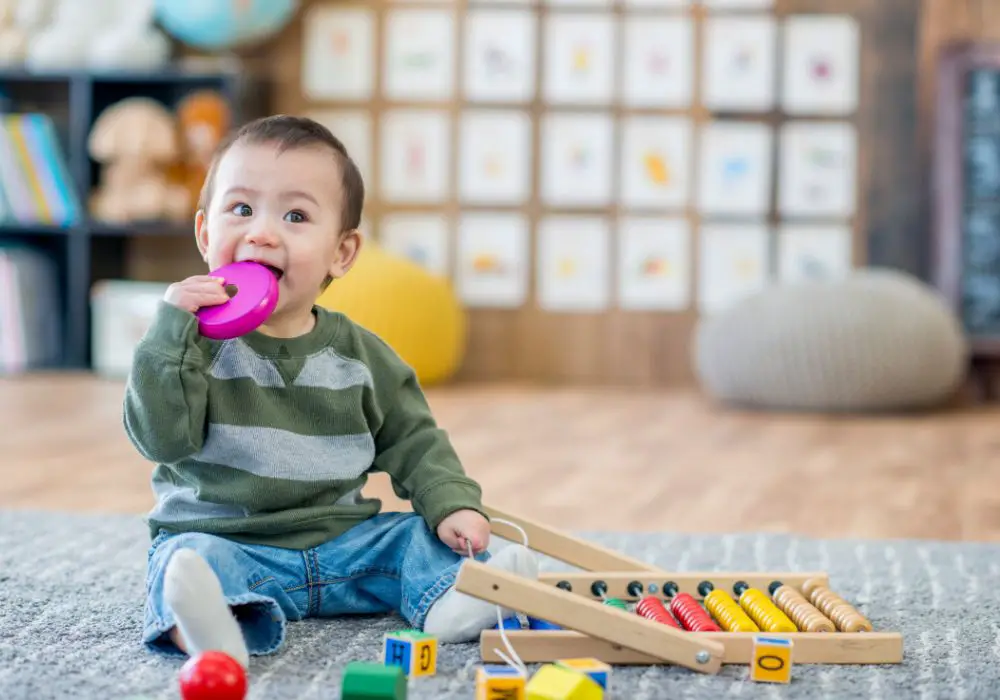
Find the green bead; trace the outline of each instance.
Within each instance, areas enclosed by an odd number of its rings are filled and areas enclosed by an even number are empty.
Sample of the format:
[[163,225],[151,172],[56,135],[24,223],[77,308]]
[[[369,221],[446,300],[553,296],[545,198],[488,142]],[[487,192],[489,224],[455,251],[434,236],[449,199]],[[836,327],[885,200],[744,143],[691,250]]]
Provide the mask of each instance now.
[[344,669],[341,691],[341,700],[407,700],[407,680],[403,669],[398,666],[387,666],[380,663],[355,661],[348,664]]
[[615,598],[608,598],[604,600],[604,604],[613,607],[623,610],[627,611],[628,609],[627,604],[623,601],[619,599]]

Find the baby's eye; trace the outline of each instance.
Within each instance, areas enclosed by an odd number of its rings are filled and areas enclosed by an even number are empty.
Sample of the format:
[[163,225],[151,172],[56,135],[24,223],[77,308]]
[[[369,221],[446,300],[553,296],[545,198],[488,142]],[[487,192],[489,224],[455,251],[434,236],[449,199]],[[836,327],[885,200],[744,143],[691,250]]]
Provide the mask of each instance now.
[[298,211],[290,211],[286,216],[286,220],[292,223],[301,223],[306,220],[306,216],[302,212]]
[[247,217],[252,215],[252,208],[248,205],[244,203],[238,203],[230,210],[238,216]]

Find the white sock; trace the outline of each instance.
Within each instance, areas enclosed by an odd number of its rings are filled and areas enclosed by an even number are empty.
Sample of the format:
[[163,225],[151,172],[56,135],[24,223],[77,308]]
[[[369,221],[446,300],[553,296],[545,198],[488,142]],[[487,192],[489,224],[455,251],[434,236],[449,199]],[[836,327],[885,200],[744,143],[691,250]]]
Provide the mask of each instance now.
[[[428,612],[424,625],[424,632],[436,636],[441,643],[469,642],[477,639],[481,631],[493,627],[497,622],[497,606],[493,604],[457,591],[453,586],[437,600]],[[538,578],[538,564],[534,552],[521,545],[510,545],[499,552],[488,561],[487,565],[534,580]],[[511,610],[502,608],[502,617],[506,618],[513,614]]]
[[245,668],[249,666],[249,656],[240,626],[226,602],[217,576],[205,560],[192,549],[179,549],[170,558],[164,576],[164,600],[172,611],[190,657],[208,651],[220,651],[229,655]]

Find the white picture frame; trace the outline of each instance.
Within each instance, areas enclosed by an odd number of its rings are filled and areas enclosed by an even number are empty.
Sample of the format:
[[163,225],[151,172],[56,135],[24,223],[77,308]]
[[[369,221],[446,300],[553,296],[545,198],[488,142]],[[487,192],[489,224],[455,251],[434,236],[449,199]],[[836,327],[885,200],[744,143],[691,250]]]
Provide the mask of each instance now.
[[464,304],[471,308],[518,308],[526,303],[528,296],[530,269],[530,231],[528,219],[521,214],[501,212],[477,212],[462,214],[458,226],[454,274],[457,293]]
[[690,196],[692,165],[691,145],[693,141],[694,127],[690,119],[685,117],[630,116],[621,120],[620,161],[619,179],[620,185],[619,201],[624,208],[658,211],[679,209],[687,205]]
[[777,99],[777,72],[778,24],[771,15],[710,15],[705,19],[703,46],[702,104],[710,110],[721,111],[764,112],[773,109]]
[[379,240],[382,247],[387,251],[409,260],[435,276],[446,277],[450,274],[451,242],[451,225],[447,218],[438,214],[395,212],[382,217],[379,228]]
[[685,217],[623,217],[618,224],[618,306],[625,310],[648,311],[681,311],[690,307],[692,294],[692,249],[690,224]]
[[370,110],[360,109],[315,109],[307,112],[307,115],[327,128],[341,141],[359,170],[366,184],[373,183],[374,179],[373,159],[374,147],[374,125]]
[[303,20],[304,34],[302,44],[301,90],[306,99],[313,101],[365,101],[373,98],[378,62],[375,47],[376,17],[372,10],[357,7],[348,8],[323,3],[309,6]]
[[613,188],[614,121],[609,113],[548,112],[542,118],[539,154],[541,159],[541,175],[540,192],[542,201],[550,207],[589,208],[605,206],[612,200]]
[[780,139],[778,207],[783,217],[794,218],[848,219],[856,212],[857,166],[857,136],[855,126],[846,122],[791,121],[782,125]]
[[507,8],[503,9],[477,9],[468,10],[464,27],[465,35],[463,88],[466,100],[476,103],[526,103],[534,99],[536,92],[536,47],[538,27],[538,17],[531,11]]
[[620,99],[627,106],[638,108],[680,109],[690,106],[693,98],[694,82],[694,56],[695,46],[694,23],[690,15],[663,16],[627,15],[623,21],[622,71]]
[[704,7],[711,12],[723,10],[730,11],[735,10],[739,11],[748,10],[764,10],[773,8],[775,4],[775,0],[699,0]]
[[542,85],[544,99],[551,105],[608,105],[614,100],[616,79],[616,54],[617,26],[615,16],[610,13],[556,13],[547,14],[544,24],[543,80]]
[[454,9],[406,8],[391,8],[386,14],[384,32],[383,92],[386,98],[393,101],[424,102],[442,102],[451,99],[455,90],[456,68],[456,37],[457,19]]
[[699,232],[698,305],[701,314],[710,315],[722,312],[751,294],[763,289],[770,282],[770,227],[764,222],[749,222],[745,223],[703,223]]
[[846,277],[853,270],[853,229],[850,225],[840,224],[783,223],[778,230],[777,276],[781,282],[789,284],[840,279]]
[[773,128],[763,123],[728,121],[713,121],[701,125],[699,136],[699,147],[697,205],[700,212],[707,216],[728,216],[755,217],[764,215],[769,211],[773,172],[772,148],[774,139]]
[[858,107],[860,84],[860,29],[856,19],[848,15],[794,15],[786,17],[783,28],[784,44],[783,48],[782,109],[790,115],[845,116],[854,113]]
[[532,175],[532,122],[528,113],[518,110],[479,110],[467,110],[462,115],[460,135],[458,191],[460,200],[466,204],[501,205],[517,205],[526,202],[531,197]]
[[609,222],[603,217],[554,215],[541,218],[537,232],[537,303],[542,310],[558,313],[598,312],[608,308],[611,300],[611,242]]
[[380,172],[381,198],[387,202],[403,204],[440,204],[448,199],[451,186],[451,137],[452,121],[448,112],[429,108],[398,108],[389,110],[382,115],[381,132]]

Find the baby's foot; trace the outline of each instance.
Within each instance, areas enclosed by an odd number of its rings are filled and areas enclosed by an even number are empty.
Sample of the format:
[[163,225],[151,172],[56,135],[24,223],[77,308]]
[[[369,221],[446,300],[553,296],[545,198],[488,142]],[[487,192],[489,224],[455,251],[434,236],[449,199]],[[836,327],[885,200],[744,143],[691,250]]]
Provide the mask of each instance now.
[[[497,606],[493,604],[457,591],[452,587],[438,599],[428,612],[424,625],[424,631],[437,637],[441,643],[467,642],[476,640],[481,631],[493,627],[497,622]],[[538,578],[538,566],[536,557],[532,551],[521,545],[510,545],[499,552],[488,561],[487,565],[534,580]],[[503,618],[511,616],[514,612],[502,607],[501,612]]]
[[207,651],[220,651],[229,655],[245,668],[249,666],[249,655],[240,626],[226,602],[217,576],[205,560],[192,549],[179,549],[170,558],[164,576],[164,600],[173,613],[187,652],[192,657]]

